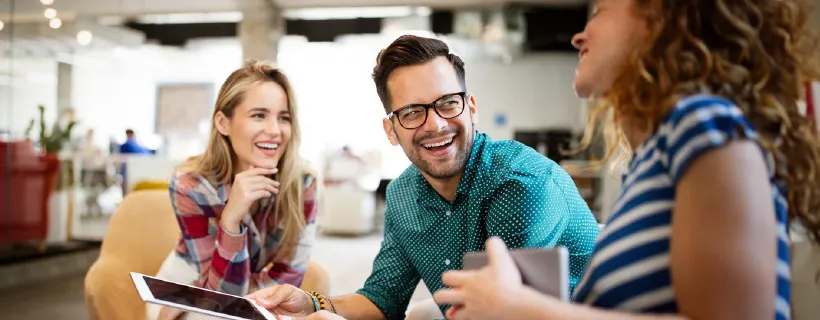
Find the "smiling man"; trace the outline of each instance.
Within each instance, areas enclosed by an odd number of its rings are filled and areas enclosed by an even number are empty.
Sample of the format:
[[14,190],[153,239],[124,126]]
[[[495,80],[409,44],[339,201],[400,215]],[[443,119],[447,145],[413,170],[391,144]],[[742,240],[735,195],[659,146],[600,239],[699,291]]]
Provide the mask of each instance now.
[[[379,53],[373,79],[387,115],[383,122],[385,133],[392,144],[401,147],[413,164],[387,187],[384,239],[370,277],[357,293],[327,299],[326,308],[348,319],[403,319],[411,297],[421,279],[433,293],[443,287],[441,276],[444,271],[462,269],[462,257],[467,252],[482,251],[489,236],[500,236],[510,248],[522,248],[566,246],[570,254],[570,287],[574,288],[587,262],[599,230],[597,223],[568,174],[554,162],[520,143],[513,141],[495,141],[475,130],[476,98],[466,90],[464,64],[441,40],[403,35]],[[314,311],[311,297],[291,287],[268,288],[254,294],[261,304],[279,313],[306,315]],[[309,319],[325,319],[321,313]],[[411,316],[407,318],[430,318],[429,314],[418,317]]]
[[464,64],[441,40],[403,35],[380,53],[373,75],[377,90],[388,116],[383,121],[385,133],[392,144],[401,147],[413,164],[388,186],[385,219],[385,238],[370,277],[359,292],[375,304],[388,319],[401,318],[417,284],[421,278],[432,292],[442,288],[441,273],[450,270],[461,269],[463,253],[484,250],[484,244],[489,236],[499,236],[512,248],[551,247],[562,245],[569,249],[571,274],[570,287],[574,288],[592,250],[599,228],[595,219],[568,174],[557,164],[528,147],[515,141],[495,141],[476,130],[476,99],[466,88]]

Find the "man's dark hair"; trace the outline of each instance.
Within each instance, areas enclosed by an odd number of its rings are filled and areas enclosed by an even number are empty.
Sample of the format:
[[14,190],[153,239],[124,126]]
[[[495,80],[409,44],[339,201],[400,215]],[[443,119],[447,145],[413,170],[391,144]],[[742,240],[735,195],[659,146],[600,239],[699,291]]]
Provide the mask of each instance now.
[[133,135],[134,133],[135,132],[131,129],[128,129],[124,132],[126,132],[126,135]]
[[462,89],[466,89],[464,64],[460,57],[450,52],[448,45],[441,40],[410,35],[404,35],[398,38],[378,54],[376,65],[373,70],[372,77],[375,83],[378,94],[387,113],[392,112],[390,94],[387,87],[387,81],[392,72],[401,67],[418,65],[426,63],[438,57],[446,57],[453,67],[459,79]]

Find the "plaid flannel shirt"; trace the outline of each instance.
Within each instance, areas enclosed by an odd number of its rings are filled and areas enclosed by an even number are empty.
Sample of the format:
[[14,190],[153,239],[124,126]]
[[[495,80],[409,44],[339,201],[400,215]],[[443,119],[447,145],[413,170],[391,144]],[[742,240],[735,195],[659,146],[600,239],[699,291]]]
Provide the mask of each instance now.
[[182,236],[176,248],[176,258],[183,260],[199,272],[195,286],[241,296],[258,289],[277,284],[289,284],[299,287],[304,277],[316,232],[317,200],[317,183],[313,175],[305,174],[303,199],[306,228],[299,236],[299,242],[291,258],[272,261],[284,232],[283,225],[277,222],[275,230],[268,230],[267,220],[274,210],[275,199],[271,198],[262,199],[259,208],[259,212],[245,217],[239,234],[232,234],[222,229],[220,223],[221,214],[228,200],[231,184],[213,185],[202,176],[196,173],[177,173],[172,177],[169,188],[172,203],[181,231]]

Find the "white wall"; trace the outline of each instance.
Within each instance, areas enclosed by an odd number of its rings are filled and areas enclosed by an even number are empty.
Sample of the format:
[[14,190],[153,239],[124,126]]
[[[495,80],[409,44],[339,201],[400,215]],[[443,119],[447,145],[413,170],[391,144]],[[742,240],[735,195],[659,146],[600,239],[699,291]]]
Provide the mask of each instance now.
[[[308,43],[298,38],[286,38],[280,45],[279,64],[291,78],[299,105],[303,135],[302,155],[321,166],[325,150],[347,144],[355,148],[380,150],[384,164],[383,176],[396,176],[409,164],[400,148],[389,145],[382,128],[383,110],[370,75],[377,52],[396,37],[390,36],[351,36],[334,43]],[[102,146],[110,136],[121,137],[125,128],[132,128],[142,137],[154,132],[156,109],[156,85],[164,83],[212,83],[216,91],[226,77],[241,64],[241,48],[237,40],[204,40],[195,42],[184,49],[145,46],[141,48],[83,52],[73,58],[72,102],[83,125],[78,132],[93,127]],[[558,127],[575,129],[579,127],[580,101],[574,97],[571,86],[576,59],[573,54],[546,54],[527,56],[508,64],[470,56],[467,52],[465,56],[468,90],[477,97],[479,116],[479,129],[497,140],[512,138],[514,128],[529,129]],[[495,124],[494,117],[502,112],[508,119],[502,127]],[[56,89],[49,89],[51,105],[56,98]],[[30,100],[38,96],[33,91],[23,95]]]
[[[578,57],[573,54],[550,53],[525,56],[508,64],[492,61],[466,61],[467,89],[476,96],[479,116],[479,130],[486,132],[494,139],[513,139],[514,129],[564,128],[574,130],[583,130],[583,124],[580,120],[581,101],[576,97],[572,88],[572,82]],[[494,122],[497,115],[504,115],[507,119],[506,125],[500,126]]]
[[[5,58],[0,60],[0,131],[10,131],[14,137],[21,137],[31,119],[38,121],[37,105],[43,105],[46,109],[46,120],[50,123],[56,118],[57,88],[57,66],[54,61],[43,59]],[[32,137],[39,133],[36,126],[32,133]]]
[[213,85],[216,92],[224,80],[241,62],[241,52],[236,41],[204,41],[193,42],[189,48],[183,49],[148,45],[137,49],[123,49],[79,53],[73,60],[73,103],[78,111],[78,116],[86,126],[93,126],[101,139],[112,136],[123,138],[125,128],[133,128],[139,136],[145,137],[155,133],[157,86],[164,84],[195,83],[208,83]]

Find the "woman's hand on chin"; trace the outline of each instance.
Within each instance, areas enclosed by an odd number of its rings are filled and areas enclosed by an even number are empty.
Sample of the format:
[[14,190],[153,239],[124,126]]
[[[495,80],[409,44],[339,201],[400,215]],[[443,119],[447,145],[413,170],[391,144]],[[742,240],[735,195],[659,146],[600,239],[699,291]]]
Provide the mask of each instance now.
[[251,207],[254,202],[263,198],[270,197],[279,192],[279,182],[267,177],[278,172],[278,169],[262,168],[252,166],[247,170],[239,173],[234,177],[227,203],[221,217],[221,223],[223,228],[232,233],[240,233],[239,226],[245,215],[248,215]]

